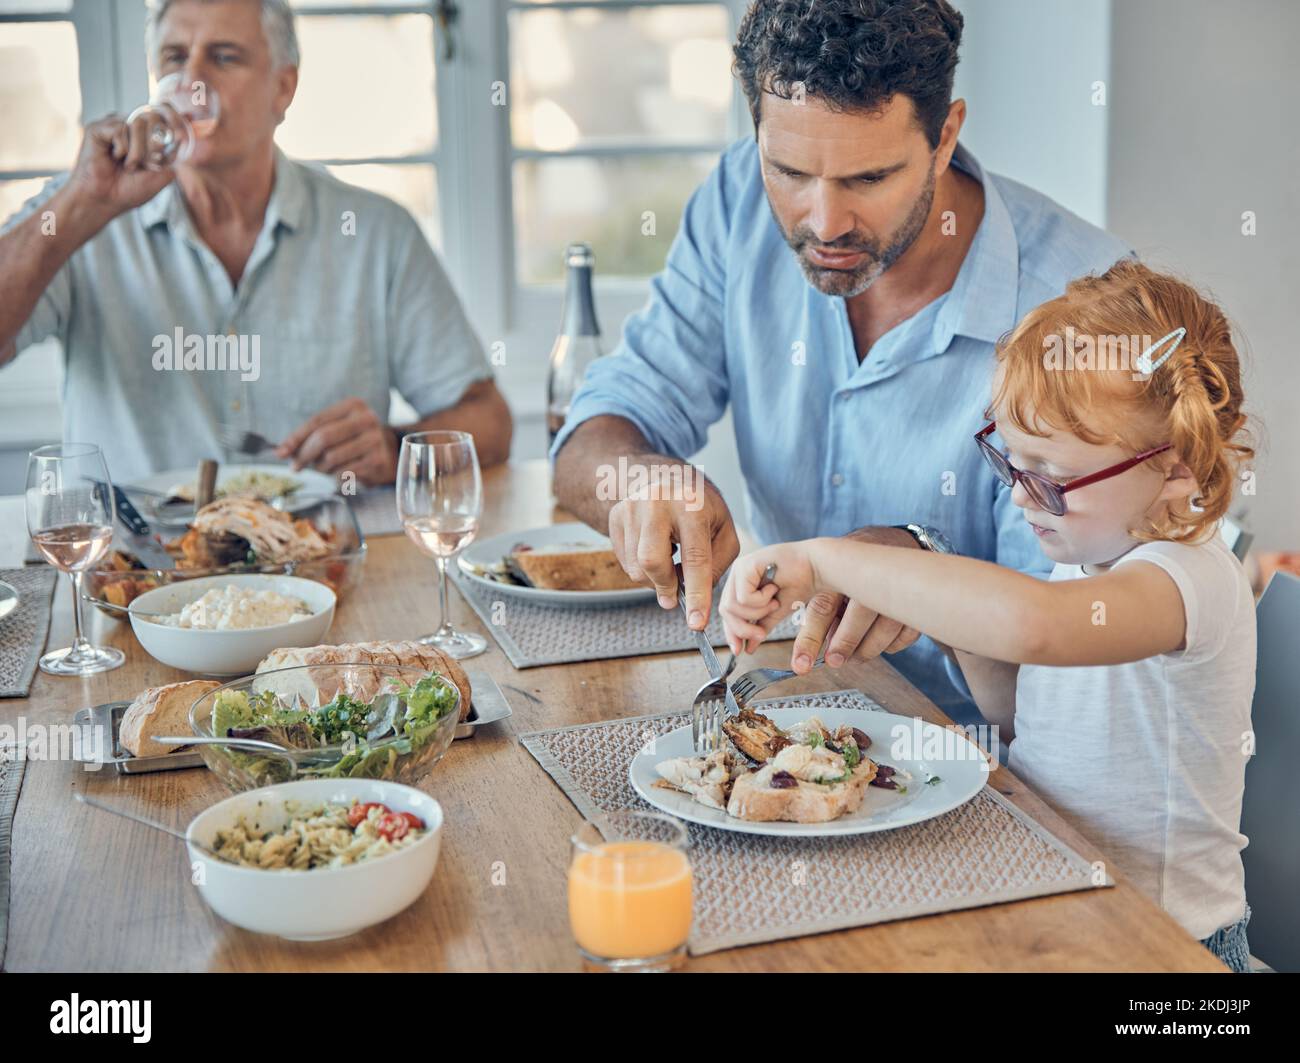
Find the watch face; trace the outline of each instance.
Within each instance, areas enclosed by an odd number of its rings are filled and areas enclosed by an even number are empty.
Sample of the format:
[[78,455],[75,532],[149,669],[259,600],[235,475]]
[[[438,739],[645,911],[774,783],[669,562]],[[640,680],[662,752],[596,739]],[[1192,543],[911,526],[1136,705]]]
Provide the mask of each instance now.
[[925,527],[921,530],[935,552],[950,554],[954,552],[951,544],[943,533],[937,529],[930,527]]

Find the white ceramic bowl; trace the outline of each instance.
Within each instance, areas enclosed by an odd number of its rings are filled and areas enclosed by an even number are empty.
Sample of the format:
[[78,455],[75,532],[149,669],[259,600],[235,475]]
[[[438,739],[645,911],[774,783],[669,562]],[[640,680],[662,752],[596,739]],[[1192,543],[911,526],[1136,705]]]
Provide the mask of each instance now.
[[[194,879],[203,898],[221,918],[245,929],[295,940],[326,940],[351,934],[395,916],[415,901],[431,881],[438,859],[444,817],[440,804],[428,794],[402,784],[372,780],[302,780],[246,791],[222,801],[197,816],[187,828],[186,839]],[[305,871],[250,869],[215,859],[193,843],[211,846],[218,830],[233,826],[241,814],[273,831],[287,823],[286,800],[312,807],[327,803],[351,804],[353,800],[383,803],[395,812],[410,812],[425,821],[427,833],[410,846],[364,863]]]
[[[132,601],[128,611],[135,636],[148,653],[163,663],[188,672],[211,675],[244,675],[252,672],[271,650],[282,647],[314,646],[321,643],[333,620],[336,596],[330,588],[313,580],[293,576],[262,574],[231,574],[187,580],[150,590]],[[209,591],[230,585],[272,591],[304,601],[312,612],[308,616],[282,624],[245,630],[207,630],[180,628],[157,623],[139,614],[174,614]]]

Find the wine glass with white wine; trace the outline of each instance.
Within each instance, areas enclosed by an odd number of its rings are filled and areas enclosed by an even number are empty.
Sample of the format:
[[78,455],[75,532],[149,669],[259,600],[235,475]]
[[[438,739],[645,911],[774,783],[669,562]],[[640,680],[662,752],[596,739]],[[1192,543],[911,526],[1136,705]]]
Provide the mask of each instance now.
[[75,639],[72,646],[47,653],[38,662],[42,671],[57,675],[85,676],[117,668],[125,661],[123,652],[115,648],[94,646],[82,635],[82,574],[96,565],[106,554],[111,544],[115,514],[114,495],[101,449],[91,444],[67,443],[42,447],[30,453],[27,472],[25,506],[28,531],[39,553],[55,568],[70,575],[74,600]]
[[145,157],[146,168],[157,171],[186,162],[192,157],[199,143],[215,134],[221,113],[220,100],[217,91],[203,82],[188,80],[179,71],[161,78],[148,104],[136,109],[127,119],[127,125],[141,125],[145,131],[147,150]]
[[447,601],[447,563],[471,543],[477,533],[482,511],[482,477],[472,435],[448,430],[409,434],[402,441],[396,480],[396,505],[406,534],[424,554],[435,559],[438,568],[441,623],[436,632],[418,639],[457,660],[474,656],[486,650],[486,640],[477,634],[457,631],[450,622]]

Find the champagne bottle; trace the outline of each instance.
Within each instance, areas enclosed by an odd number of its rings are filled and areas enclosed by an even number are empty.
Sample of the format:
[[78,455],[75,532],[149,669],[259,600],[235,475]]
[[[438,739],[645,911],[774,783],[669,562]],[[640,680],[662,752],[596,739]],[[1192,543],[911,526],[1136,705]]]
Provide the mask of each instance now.
[[599,329],[596,317],[592,284],[594,257],[591,246],[576,242],[566,249],[565,256],[567,274],[562,329],[555,341],[550,356],[547,398],[547,414],[548,446],[553,443],[568,417],[571,401],[581,385],[588,365],[602,354]]

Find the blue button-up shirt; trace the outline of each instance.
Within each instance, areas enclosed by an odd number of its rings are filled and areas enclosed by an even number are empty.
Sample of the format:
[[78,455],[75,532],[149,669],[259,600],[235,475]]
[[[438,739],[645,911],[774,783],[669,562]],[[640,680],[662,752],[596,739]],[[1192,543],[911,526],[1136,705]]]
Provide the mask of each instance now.
[[[763,543],[842,534],[865,525],[923,524],[943,531],[957,552],[1044,576],[1050,569],[1021,513],[981,458],[973,439],[990,399],[995,342],[1029,310],[1062,292],[1069,279],[1106,269],[1129,250],[1123,243],[1025,186],[986,172],[961,145],[952,161],[984,185],[984,215],[952,288],[881,337],[859,364],[844,298],[823,294],[807,282],[772,216],[762,182],[757,144],[748,138],[732,146],[689,202],[663,272],[654,279],[648,305],[628,321],[619,347],[591,366],[551,454],[556,453],[579,422],[607,413],[630,419],[658,451],[688,458],[704,446],[708,429],[731,405],[751,527]],[[969,696],[937,647],[926,638],[890,661],[948,713],[961,721],[977,719]]]

